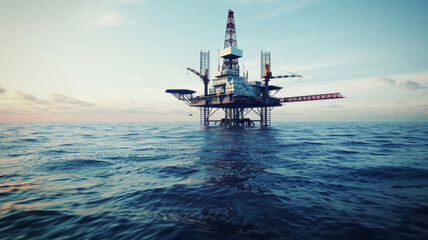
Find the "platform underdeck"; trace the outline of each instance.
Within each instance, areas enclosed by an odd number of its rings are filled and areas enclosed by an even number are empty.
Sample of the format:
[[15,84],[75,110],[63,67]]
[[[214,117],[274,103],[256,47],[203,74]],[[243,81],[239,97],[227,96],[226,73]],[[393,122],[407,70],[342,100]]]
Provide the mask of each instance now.
[[235,95],[231,94],[224,94],[222,95],[218,95],[200,96],[193,98],[189,101],[188,105],[192,107],[199,107],[208,106],[211,108],[232,108],[239,107],[244,108],[267,107],[276,107],[281,106],[280,99],[276,98],[269,98],[265,99],[248,96]]
[[[260,122],[260,126],[267,127],[271,125],[271,110],[275,107],[282,106],[279,99],[270,97],[266,99],[259,97],[257,97],[229,94],[223,94],[193,97],[193,90],[179,89],[175,90],[171,89],[166,91],[172,94],[178,99],[184,101],[189,107],[197,107],[200,111],[200,124],[203,126],[215,125],[226,126],[254,126],[256,122]],[[215,120],[211,119],[212,115],[220,109],[224,112],[224,118]],[[246,116],[251,112],[255,113],[260,119],[251,119]]]
[[[271,111],[274,107],[245,107],[237,105],[228,105],[230,106],[218,107],[214,107],[208,106],[198,107],[200,111],[200,125],[205,126],[216,125],[228,127],[251,126],[255,126],[255,122],[259,122],[261,127],[267,127],[271,125]],[[211,119],[214,113],[215,113],[219,110],[224,111],[224,117],[220,119]],[[250,113],[254,113],[260,118],[256,119],[251,119],[246,116]]]

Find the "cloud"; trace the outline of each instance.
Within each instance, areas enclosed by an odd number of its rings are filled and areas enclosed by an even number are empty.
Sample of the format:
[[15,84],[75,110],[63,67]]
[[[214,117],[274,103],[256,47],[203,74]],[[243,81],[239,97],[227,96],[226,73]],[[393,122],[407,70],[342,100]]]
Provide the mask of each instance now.
[[399,86],[402,88],[410,90],[415,90],[425,88],[427,87],[422,86],[418,83],[410,80],[406,80],[405,82],[400,84]]
[[0,108],[0,115],[25,115],[24,113],[20,112],[13,111],[7,110],[1,110]]
[[404,101],[395,101],[394,103],[398,105],[405,105],[408,103]]
[[149,112],[148,111],[141,108],[128,108],[126,109],[122,109],[118,111],[118,113],[123,114],[140,114],[151,113]]
[[239,4],[244,5],[255,3],[268,3],[277,2],[281,0],[239,0],[239,2],[238,0]]
[[137,74],[133,75],[129,78],[130,83],[131,82],[136,82],[140,80],[141,80],[141,75]]
[[37,102],[38,104],[49,105],[53,105],[53,103],[51,101],[42,99],[38,99]]
[[124,16],[118,13],[110,13],[102,17],[96,21],[95,25],[100,26],[106,27],[121,26],[131,26],[135,24],[136,24],[136,22],[127,20]]
[[424,114],[428,114],[428,105],[421,105],[420,107],[424,113]]
[[61,94],[54,94],[51,98],[51,100],[55,103],[60,103],[76,105],[83,106],[93,106],[93,104],[91,103],[80,100],[72,96],[69,96]]
[[326,106],[328,108],[336,108],[341,107],[337,104],[334,104]]
[[33,95],[31,94],[24,93],[20,91],[17,90],[16,93],[17,96],[26,101],[34,102],[35,104],[50,105],[55,105],[56,103],[67,104],[82,106],[93,106],[93,104],[91,103],[80,100],[72,96],[65,95],[61,94],[54,94],[51,98],[51,100],[39,99]]
[[374,80],[377,82],[383,83],[389,85],[394,85],[392,86],[396,85],[396,80],[386,77],[382,76],[383,77],[379,77]]
[[278,66],[273,66],[274,69],[277,69],[284,72],[290,72],[286,70],[289,70],[295,72],[311,71],[332,68],[337,67],[341,65],[343,65],[350,62],[342,59],[340,60],[326,60],[318,62],[307,63],[297,64],[286,64]]
[[398,81],[394,79],[387,77],[384,76],[374,79],[374,82],[378,82],[384,84],[396,87],[398,87],[409,90],[414,90],[422,89],[427,88],[414,81],[410,80],[402,81]]
[[145,0],[119,0],[119,2],[124,3],[139,3],[147,1]]
[[4,88],[0,86],[0,94],[2,94],[6,92],[6,88],[5,90]]
[[[288,13],[296,11],[313,5],[316,4],[322,0],[303,0],[301,1],[287,1],[286,4],[280,7],[274,7],[271,11],[264,13],[258,15],[253,18],[243,22],[247,23],[250,23],[264,20],[279,16]],[[268,1],[254,0],[248,0],[243,2],[245,3],[243,4],[256,3],[271,3],[276,2],[278,1],[272,0]]]
[[24,93],[20,91],[16,91],[17,94],[25,100],[28,101],[37,101],[37,98],[34,96],[33,95]]

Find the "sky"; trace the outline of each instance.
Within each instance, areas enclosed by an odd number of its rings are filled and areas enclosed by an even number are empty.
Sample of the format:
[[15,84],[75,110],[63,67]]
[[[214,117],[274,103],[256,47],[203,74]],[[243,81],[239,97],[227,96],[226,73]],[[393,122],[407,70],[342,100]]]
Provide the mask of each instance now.
[[189,107],[164,91],[171,88],[192,89],[203,95],[203,84],[197,76],[186,71],[187,66],[198,70],[200,51],[211,50],[211,79],[217,67],[217,51],[223,47],[228,8],[234,10],[238,45],[245,55],[239,61],[241,68],[249,71],[249,81],[260,80],[260,50],[271,51],[273,75],[283,75],[291,72],[303,75],[303,79],[272,79],[271,84],[285,87],[275,97],[285,97],[338,92],[347,98],[335,100],[289,103],[272,111],[272,121],[428,121],[428,13],[428,1],[384,0],[298,0],[218,0],[214,1],[178,0],[0,0],[0,122],[39,121],[199,121],[198,109]]

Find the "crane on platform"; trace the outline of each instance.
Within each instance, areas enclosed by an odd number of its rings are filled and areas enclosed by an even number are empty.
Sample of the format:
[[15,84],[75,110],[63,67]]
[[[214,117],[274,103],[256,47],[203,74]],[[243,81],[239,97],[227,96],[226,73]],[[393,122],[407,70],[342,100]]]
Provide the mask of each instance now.
[[208,77],[208,70],[207,68],[204,75],[203,75],[197,71],[191,68],[187,68],[187,70],[195,74],[202,79],[202,80],[204,84],[204,95],[207,96],[208,94],[208,85],[210,81]]
[[297,74],[285,75],[272,76],[271,67],[270,69],[271,57],[271,53],[269,52],[265,52],[265,54],[262,50],[262,57],[261,59],[262,63],[262,67],[264,64],[264,71],[262,71],[262,78],[264,81],[264,87],[265,85],[264,92],[264,97],[263,95],[265,102],[269,95],[269,83],[270,79],[289,78],[295,78],[293,77],[303,78],[302,76]]

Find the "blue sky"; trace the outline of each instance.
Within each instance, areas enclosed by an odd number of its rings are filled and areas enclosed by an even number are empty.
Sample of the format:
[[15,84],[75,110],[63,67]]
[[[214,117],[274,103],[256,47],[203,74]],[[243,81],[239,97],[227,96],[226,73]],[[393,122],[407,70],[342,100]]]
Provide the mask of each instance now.
[[187,67],[199,68],[199,50],[211,50],[211,73],[217,68],[217,49],[222,49],[228,8],[235,11],[238,45],[245,53],[239,63],[249,71],[250,80],[258,80],[260,73],[260,50],[272,51],[272,69],[275,76],[292,72],[304,75],[303,80],[273,80],[272,84],[285,87],[276,95],[282,97],[333,92],[340,92],[348,98],[337,100],[291,103],[273,111],[273,121],[428,121],[428,27],[427,1],[360,1],[310,0],[306,1],[256,0],[202,1],[140,0],[56,1],[52,0],[26,1],[2,0],[0,7],[0,121],[198,121],[197,112],[163,91],[168,88],[190,88],[202,93],[202,84],[197,77],[186,72]]

